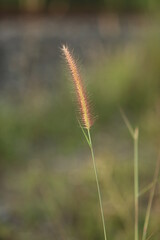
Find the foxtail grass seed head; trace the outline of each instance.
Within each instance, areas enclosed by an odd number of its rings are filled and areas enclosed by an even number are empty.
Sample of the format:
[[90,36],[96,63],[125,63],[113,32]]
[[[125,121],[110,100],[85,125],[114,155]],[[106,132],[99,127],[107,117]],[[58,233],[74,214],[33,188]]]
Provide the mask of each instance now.
[[81,79],[76,62],[69,50],[67,46],[63,45],[62,47],[62,51],[69,68],[73,81],[76,92],[77,97],[79,106],[81,119],[84,127],[89,130],[92,125],[93,125],[93,121],[91,117],[89,106],[84,86]]

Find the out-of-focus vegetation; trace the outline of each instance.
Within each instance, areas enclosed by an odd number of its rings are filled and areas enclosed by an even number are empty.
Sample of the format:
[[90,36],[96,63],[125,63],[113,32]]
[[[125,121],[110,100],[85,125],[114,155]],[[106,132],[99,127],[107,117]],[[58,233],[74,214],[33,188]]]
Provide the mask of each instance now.
[[[1,90],[0,105],[0,185],[1,189],[0,210],[0,239],[7,240],[57,239],[96,239],[103,239],[103,234],[93,171],[88,149],[77,122],[65,72],[63,64],[60,69],[62,74],[59,87],[55,91],[54,87],[49,88],[42,86],[32,86],[23,91],[22,96],[12,91],[4,94]],[[140,129],[140,190],[151,182],[159,149],[160,137],[160,47],[159,42],[160,38],[158,34],[147,38],[144,42],[126,45],[120,49],[118,48],[111,54],[104,55],[92,63],[85,71],[89,82],[88,87],[94,107],[95,113],[98,117],[93,128],[93,136],[104,206],[106,223],[109,239],[120,240],[128,240],[133,239],[134,231],[133,171],[132,143],[119,111],[119,105],[123,108],[133,125],[138,125]],[[158,184],[149,229],[149,234],[154,232],[153,240],[160,240],[159,226],[160,222],[159,214],[160,210],[159,203],[160,199]],[[142,231],[148,192],[140,198],[140,230]]]
[[[22,240],[51,238],[58,239],[103,239],[103,235],[95,182],[94,175],[92,169],[92,163],[86,158],[82,164],[80,157],[79,161],[81,162],[79,168],[65,169],[63,167],[58,169],[41,161],[34,162],[24,169],[13,171],[6,175],[5,188],[7,194],[5,194],[3,200],[6,206],[6,217],[1,216],[0,235],[2,239],[22,239]],[[107,231],[110,239],[120,240],[124,239],[129,240],[134,238],[134,212],[133,207],[134,203],[133,190],[133,165],[129,158],[119,162],[119,159],[115,159],[105,151],[105,155],[97,155],[98,167],[104,207]],[[158,193],[155,198],[154,205],[151,216],[151,223],[149,227],[149,233],[154,233],[154,240],[159,240],[159,226],[160,222],[159,213],[159,202],[160,198]],[[140,178],[141,182],[140,189],[142,189],[152,181],[152,173],[155,167],[153,162],[147,160],[140,163]],[[142,232],[144,218],[149,194],[146,193],[140,197],[140,231]],[[66,157],[65,161],[70,161]]]
[[69,0],[1,0],[0,5],[1,12],[2,11],[28,11],[30,12],[35,11],[42,12],[46,11],[55,13],[64,12],[74,12],[72,13],[79,12],[93,12],[104,11],[111,12],[109,11],[120,12],[131,12],[157,10],[160,6],[160,4],[158,0],[130,0],[132,1],[120,0],[122,1],[117,0],[111,1],[113,0],[98,0],[100,1],[92,0],[83,1],[77,0],[79,1]]

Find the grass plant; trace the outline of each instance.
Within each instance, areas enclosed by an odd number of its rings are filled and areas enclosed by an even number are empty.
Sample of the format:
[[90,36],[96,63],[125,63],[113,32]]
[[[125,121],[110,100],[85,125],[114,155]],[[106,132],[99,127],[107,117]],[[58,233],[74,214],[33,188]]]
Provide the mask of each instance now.
[[[90,148],[93,164],[97,188],[98,195],[100,208],[102,220],[103,229],[104,233],[104,239],[107,240],[106,228],[105,226],[104,213],[103,209],[102,200],[99,182],[97,170],[93,148],[91,136],[90,129],[94,122],[91,116],[88,101],[84,87],[82,81],[80,77],[76,63],[68,48],[68,47],[63,45],[62,50],[70,70],[74,84],[76,91],[78,103],[79,104],[80,114],[82,122],[83,125],[82,126],[79,120],[79,122],[80,126],[88,144]],[[86,128],[87,132],[86,134],[85,130]]]
[[135,211],[135,230],[134,234],[135,236],[135,240],[138,240],[139,238],[139,197],[144,193],[149,190],[150,190],[150,194],[147,207],[146,214],[144,222],[142,237],[142,240],[148,240],[152,237],[152,233],[147,239],[147,233],[149,222],[153,200],[155,192],[155,190],[158,179],[160,168],[160,157],[158,157],[155,169],[154,177],[153,178],[153,182],[139,193],[139,180],[138,161],[138,140],[139,132],[137,126],[134,130],[125,114],[121,108],[120,110],[121,114],[126,126],[128,129],[134,141],[134,191]]
[[144,224],[142,238],[142,240],[144,240],[148,239],[147,237],[147,233],[150,217],[151,209],[152,205],[155,192],[156,186],[158,179],[160,168],[160,155],[157,160],[156,167],[155,166],[155,171],[153,179],[153,185],[150,191],[150,195],[149,197],[148,204],[147,208],[146,213]]
[[[78,70],[76,62],[69,49],[67,46],[63,45],[62,47],[62,51],[68,65],[73,81],[76,92],[80,115],[80,120],[78,120],[79,124],[87,142],[89,146],[91,153],[95,177],[97,188],[98,195],[103,228],[104,234],[104,239],[107,240],[107,237],[104,217],[104,213],[101,194],[98,176],[96,163],[95,158],[92,142],[90,129],[94,122],[91,114],[87,96],[83,83]],[[138,127],[133,128],[132,126],[122,109],[120,109],[121,114],[126,126],[128,129],[131,136],[133,140],[134,146],[134,213],[135,217],[134,218],[134,240],[140,240],[139,227],[139,197],[145,192],[151,189],[148,205],[146,212],[142,236],[142,240],[148,240],[152,234],[147,238],[147,233],[150,216],[152,204],[156,186],[158,180],[160,165],[160,160],[158,159],[153,180],[153,182],[148,186],[140,192],[139,189],[139,166],[138,149],[139,135],[139,131]]]
[[139,238],[139,204],[139,181],[138,164],[138,141],[139,131],[137,127],[134,130],[130,123],[128,119],[122,110],[121,108],[120,111],[126,126],[128,129],[133,139],[134,143],[134,195],[135,213],[135,224],[134,229],[135,229],[134,233],[135,237],[135,240],[138,240]]

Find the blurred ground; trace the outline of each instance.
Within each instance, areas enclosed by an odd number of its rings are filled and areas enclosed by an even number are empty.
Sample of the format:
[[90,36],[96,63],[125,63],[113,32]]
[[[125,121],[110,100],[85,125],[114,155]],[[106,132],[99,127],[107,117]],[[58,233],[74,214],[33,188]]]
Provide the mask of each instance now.
[[[119,106],[122,107],[134,126],[140,126],[140,179],[142,188],[151,182],[155,164],[158,155],[160,139],[159,135],[160,99],[159,93],[160,87],[160,45],[159,18],[142,16],[126,17],[119,17],[115,15],[101,15],[97,17],[60,17],[32,19],[22,18],[5,18],[0,21],[0,151],[0,185],[1,189],[0,208],[0,239],[43,239],[47,237],[51,239],[98,239],[103,238],[93,172],[88,149],[76,120],[74,96],[60,50],[61,44],[66,43],[72,48],[78,61],[88,89],[95,113],[98,117],[92,130],[94,144],[102,188],[106,219],[106,223],[110,239],[133,239],[134,213],[133,206],[133,144],[119,111]],[[159,240],[160,209],[159,204],[159,186],[156,193],[149,232],[156,232],[153,239]],[[141,208],[140,229],[142,229],[148,194],[140,199]]]

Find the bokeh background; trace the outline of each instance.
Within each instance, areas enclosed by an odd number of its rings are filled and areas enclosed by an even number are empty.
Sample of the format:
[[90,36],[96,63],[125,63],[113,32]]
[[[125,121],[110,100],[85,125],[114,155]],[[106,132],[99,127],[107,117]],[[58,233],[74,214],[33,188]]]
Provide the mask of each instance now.
[[[133,127],[138,126],[140,131],[139,146],[139,160],[140,190],[152,182],[154,170],[160,149],[160,0],[101,0],[97,1],[51,0],[0,0],[0,7],[0,240],[40,240],[45,239],[64,240],[96,240],[103,239],[103,233],[93,169],[89,150],[76,119],[77,108],[74,101],[75,97],[72,86],[60,49],[62,44],[68,44],[74,53],[87,87],[96,120],[92,130],[92,134],[102,194],[107,230],[109,239],[118,240],[131,240],[134,236],[134,207],[133,184],[133,141],[123,121],[119,108],[123,108]],[[154,199],[148,235],[153,234],[152,239],[160,240],[160,188],[158,183]],[[149,192],[140,197],[140,236],[141,236]]]

